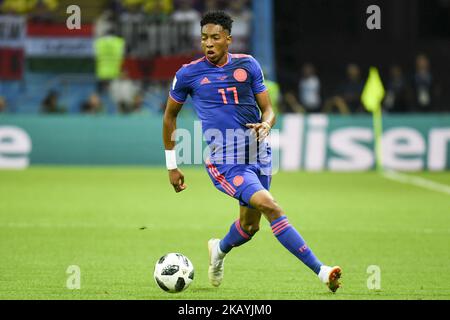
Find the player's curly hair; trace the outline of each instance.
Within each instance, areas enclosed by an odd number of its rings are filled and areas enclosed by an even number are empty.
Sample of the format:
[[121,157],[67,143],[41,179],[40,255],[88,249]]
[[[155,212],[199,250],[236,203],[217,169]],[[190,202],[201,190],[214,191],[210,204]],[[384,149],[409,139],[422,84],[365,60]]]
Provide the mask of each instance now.
[[207,24],[213,24],[222,26],[224,30],[228,30],[231,35],[232,25],[233,21],[230,15],[223,11],[210,11],[205,14],[202,19],[200,23],[201,27],[202,27]]

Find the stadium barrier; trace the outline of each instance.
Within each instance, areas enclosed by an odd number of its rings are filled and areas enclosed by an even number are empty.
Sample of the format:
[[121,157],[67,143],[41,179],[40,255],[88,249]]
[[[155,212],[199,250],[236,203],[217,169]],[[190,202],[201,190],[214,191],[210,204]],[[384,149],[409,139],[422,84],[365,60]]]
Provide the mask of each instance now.
[[[25,168],[31,165],[145,165],[164,166],[164,150],[161,137],[162,127],[162,117],[142,116],[16,116],[0,115],[0,168]],[[272,134],[273,150],[279,150],[279,158],[274,159],[281,170],[336,171],[366,171],[375,169],[375,158],[373,148],[372,118],[368,115],[343,116],[333,115],[313,115],[304,117],[300,115],[286,115],[279,118]],[[384,166],[395,170],[410,171],[428,170],[439,171],[450,169],[450,115],[424,114],[412,115],[384,115],[383,152]],[[192,149],[181,157],[192,159],[192,163],[198,163],[199,155],[194,152],[205,147],[204,142],[199,144],[199,123],[192,117],[179,118],[178,127],[191,134],[192,138],[183,142],[192,145]]]

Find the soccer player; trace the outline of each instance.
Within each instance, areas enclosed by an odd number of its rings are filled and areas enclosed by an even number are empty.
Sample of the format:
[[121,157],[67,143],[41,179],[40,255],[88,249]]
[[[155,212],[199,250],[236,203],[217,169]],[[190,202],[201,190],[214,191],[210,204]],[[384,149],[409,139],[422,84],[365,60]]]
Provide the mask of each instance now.
[[[341,267],[329,267],[319,261],[298,232],[289,222],[283,210],[274,199],[269,191],[271,180],[271,149],[265,139],[276,122],[260,65],[252,56],[240,54],[229,54],[228,48],[232,41],[231,31],[233,21],[229,15],[221,11],[215,11],[205,14],[201,21],[201,42],[203,57],[186,65],[179,69],[173,81],[167,102],[163,123],[163,136],[169,180],[177,193],[186,190],[183,173],[177,167],[174,136],[177,116],[188,96],[192,98],[195,110],[202,123],[202,131],[210,150],[209,158],[205,160],[207,171],[216,188],[239,201],[240,209],[239,219],[232,223],[228,233],[223,239],[212,239],[208,241],[209,261],[208,277],[212,286],[219,286],[223,280],[224,270],[224,259],[231,249],[249,241],[259,229],[262,214],[270,223],[273,233],[281,244],[309,268],[334,292],[340,287]],[[229,139],[224,137],[231,132],[235,134]]]

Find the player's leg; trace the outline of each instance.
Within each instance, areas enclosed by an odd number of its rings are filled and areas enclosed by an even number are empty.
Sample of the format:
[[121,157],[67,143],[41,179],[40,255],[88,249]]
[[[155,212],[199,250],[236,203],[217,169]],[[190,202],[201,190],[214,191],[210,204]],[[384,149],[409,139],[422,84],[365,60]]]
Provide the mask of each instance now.
[[222,240],[218,239],[212,239],[208,241],[209,259],[210,260],[209,265],[208,274],[211,284],[218,287],[222,281],[224,273],[224,262],[225,256],[232,248],[237,247],[249,241],[259,229],[261,214],[258,210],[248,207],[244,205],[240,205],[240,218],[233,222],[228,232]]
[[254,208],[251,208],[247,206],[240,205],[240,223],[243,230],[248,234],[252,236],[254,236],[259,230],[261,217],[262,215],[260,211]]
[[[237,247],[249,241],[256,231],[254,227],[259,226],[261,215],[259,211],[250,207],[248,203],[242,201],[241,196],[244,191],[248,189],[252,193],[263,188],[255,171],[255,167],[244,165],[213,164],[208,159],[205,163],[210,177],[217,189],[234,198],[239,201],[240,207],[240,217],[232,223],[227,234],[219,243],[219,258],[223,256],[230,251],[233,247]],[[213,241],[217,242],[217,239],[211,239],[210,242]]]
[[222,253],[228,253],[233,247],[237,247],[249,241],[253,236],[259,229],[259,225],[261,217],[260,211],[246,206],[240,205],[240,216],[231,226],[227,234],[220,242],[220,249]]
[[280,243],[294,255],[318,275],[321,280],[334,292],[339,288],[339,279],[341,275],[341,267],[329,267],[322,264],[316,257],[312,251],[307,245],[305,241],[295,228],[290,224],[282,209],[277,203],[270,193],[266,190],[260,190],[252,195],[249,201],[250,205],[262,212],[271,225],[272,231]]

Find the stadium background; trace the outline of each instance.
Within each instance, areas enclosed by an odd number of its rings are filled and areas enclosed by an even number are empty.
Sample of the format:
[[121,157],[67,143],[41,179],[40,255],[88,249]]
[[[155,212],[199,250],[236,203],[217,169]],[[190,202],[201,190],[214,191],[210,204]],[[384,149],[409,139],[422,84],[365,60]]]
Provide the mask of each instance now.
[[[245,247],[229,264],[228,285],[219,293],[210,290],[202,274],[204,255],[198,247],[213,234],[222,235],[237,210],[232,201],[215,192],[204,171],[184,165],[190,190],[177,197],[172,192],[165,173],[161,135],[162,115],[170,83],[177,68],[199,56],[198,18],[208,7],[229,10],[235,21],[233,52],[250,53],[261,63],[278,116],[277,131],[280,169],[274,179],[274,195],[323,257],[346,267],[348,288],[340,298],[389,299],[449,299],[449,239],[450,129],[450,2],[446,0],[345,1],[317,0],[248,1],[156,0],[75,1],[81,10],[81,29],[68,29],[66,22],[73,12],[65,11],[74,1],[58,0],[0,0],[0,170],[0,248],[2,257],[0,298],[168,298],[151,284],[151,264],[168,251],[183,251],[193,260],[199,278],[182,298],[197,299],[259,298],[264,299],[329,298],[304,271],[295,282],[290,274],[299,267],[274,242],[266,225],[256,241],[256,251]],[[383,168],[411,173],[376,173],[372,116],[363,107],[359,99],[370,65],[378,68],[387,93],[383,103]],[[84,291],[74,292],[65,287],[68,265],[81,265]],[[371,264],[380,265],[383,272],[383,290],[368,290],[366,268]],[[368,30],[366,8],[374,3],[381,7],[382,30]],[[192,105],[188,102],[181,112],[179,126],[194,132]],[[249,278],[260,277],[259,284],[248,289],[246,265],[255,259],[262,259]],[[286,275],[268,275],[263,266],[272,264],[272,258]],[[410,287],[404,285],[419,267],[423,270]],[[415,250],[427,251],[430,260],[416,258]],[[224,208],[214,215],[197,208]],[[271,254],[261,258],[262,250],[270,250]],[[444,275],[434,274],[444,268]]]

